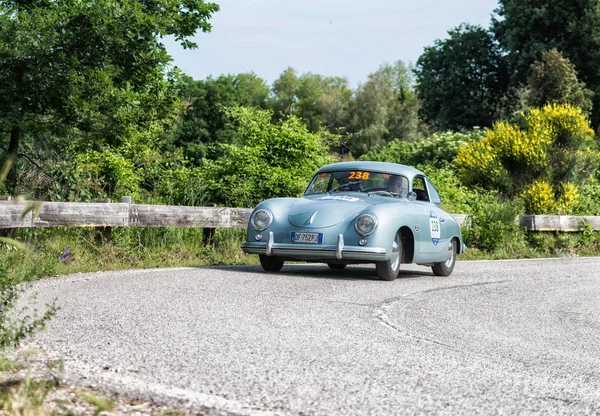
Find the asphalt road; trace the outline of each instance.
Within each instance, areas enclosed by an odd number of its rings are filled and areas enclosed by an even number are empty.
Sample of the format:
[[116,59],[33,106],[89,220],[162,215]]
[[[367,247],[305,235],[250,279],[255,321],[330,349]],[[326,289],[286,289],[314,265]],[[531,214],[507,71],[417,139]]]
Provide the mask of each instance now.
[[286,265],[280,273],[263,273],[259,266],[207,268],[188,268],[96,273],[43,280],[33,287],[41,303],[56,299],[61,309],[46,331],[40,333],[29,344],[39,346],[54,357],[63,357],[67,380],[130,395],[137,398],[183,403],[191,410],[213,409],[212,414],[383,415],[418,414],[454,415],[467,414],[541,414],[600,415],[600,258],[565,258],[539,260],[458,262],[452,277],[435,277],[427,267],[406,266],[396,282],[377,281],[373,267],[350,267],[344,271],[332,271],[323,265]]

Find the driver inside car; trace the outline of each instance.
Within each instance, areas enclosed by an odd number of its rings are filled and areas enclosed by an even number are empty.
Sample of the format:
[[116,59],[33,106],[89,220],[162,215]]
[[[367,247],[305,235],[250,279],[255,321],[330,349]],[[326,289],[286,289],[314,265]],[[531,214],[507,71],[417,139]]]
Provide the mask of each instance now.
[[399,196],[405,198],[408,193],[408,182],[406,178],[399,176],[391,175],[386,184],[386,190],[391,193]]

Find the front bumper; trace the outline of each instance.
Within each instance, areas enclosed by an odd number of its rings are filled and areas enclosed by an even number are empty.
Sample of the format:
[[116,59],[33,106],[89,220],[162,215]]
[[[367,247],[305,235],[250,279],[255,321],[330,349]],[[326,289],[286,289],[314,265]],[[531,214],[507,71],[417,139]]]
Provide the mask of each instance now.
[[386,260],[386,248],[355,246],[345,246],[344,241],[343,234],[339,234],[336,245],[297,244],[289,243],[274,243],[273,233],[269,231],[268,242],[244,242],[241,247],[246,254],[258,254],[303,260],[354,260],[369,261],[373,262]]

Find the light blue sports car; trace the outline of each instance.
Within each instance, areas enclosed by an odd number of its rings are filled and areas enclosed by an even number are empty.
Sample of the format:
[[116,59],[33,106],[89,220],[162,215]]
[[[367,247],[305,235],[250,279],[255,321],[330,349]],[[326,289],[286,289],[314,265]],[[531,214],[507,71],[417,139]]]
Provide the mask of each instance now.
[[434,275],[449,276],[453,270],[457,256],[465,250],[459,226],[453,217],[438,207],[441,201],[438,191],[421,171],[407,166],[392,163],[355,161],[331,164],[321,169],[315,174],[302,198],[276,198],[261,202],[253,211],[249,219],[246,242],[242,244],[243,252],[250,254],[258,254],[264,271],[278,272],[286,261],[324,262],[332,269],[344,269],[348,264],[375,263],[379,279],[390,281],[397,278],[401,263],[415,263],[432,267]]

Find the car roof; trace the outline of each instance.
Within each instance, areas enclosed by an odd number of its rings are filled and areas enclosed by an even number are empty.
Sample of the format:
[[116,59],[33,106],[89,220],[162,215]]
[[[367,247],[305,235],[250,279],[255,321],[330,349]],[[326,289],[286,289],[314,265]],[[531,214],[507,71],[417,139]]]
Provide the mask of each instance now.
[[341,162],[328,165],[320,168],[318,172],[331,172],[349,170],[373,171],[398,175],[402,175],[411,178],[418,175],[426,176],[419,170],[409,166],[393,163],[369,161],[352,161],[350,162]]

